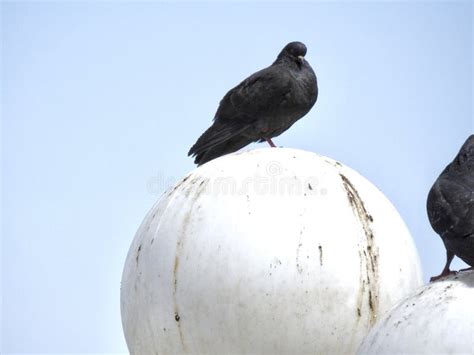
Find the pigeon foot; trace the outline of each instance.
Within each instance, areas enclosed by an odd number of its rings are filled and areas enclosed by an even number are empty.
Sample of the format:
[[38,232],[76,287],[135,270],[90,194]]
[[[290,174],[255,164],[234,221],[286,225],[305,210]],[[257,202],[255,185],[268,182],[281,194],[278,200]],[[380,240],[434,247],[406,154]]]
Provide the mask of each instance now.
[[433,282],[450,275],[454,275],[458,272],[456,271],[451,271],[448,267],[447,269],[445,268],[442,272],[442,273],[436,276],[434,276],[430,278],[430,282]]
[[270,138],[264,138],[266,141],[270,146],[270,147],[275,148],[276,146]]

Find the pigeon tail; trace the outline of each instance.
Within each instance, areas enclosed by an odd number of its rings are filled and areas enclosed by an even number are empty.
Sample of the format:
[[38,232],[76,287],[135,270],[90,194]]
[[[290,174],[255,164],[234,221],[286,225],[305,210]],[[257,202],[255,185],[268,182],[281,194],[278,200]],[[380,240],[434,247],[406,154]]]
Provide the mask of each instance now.
[[[207,129],[199,138],[196,143],[192,146],[187,155],[197,156],[195,162],[198,164],[202,157],[212,155],[211,152],[222,151],[227,150],[227,146],[234,145],[237,141],[229,142],[235,137],[239,135],[248,128],[248,126],[238,127],[234,125],[224,125],[216,121],[212,126]],[[243,138],[249,143],[251,140]],[[204,162],[200,163],[204,165]],[[211,160],[209,159],[205,161]]]
[[236,135],[227,140],[222,143],[215,145],[207,149],[196,154],[195,160],[194,162],[199,166],[209,161],[219,157],[223,155],[231,153],[236,151],[244,147],[252,142],[251,138],[250,138],[237,134]]

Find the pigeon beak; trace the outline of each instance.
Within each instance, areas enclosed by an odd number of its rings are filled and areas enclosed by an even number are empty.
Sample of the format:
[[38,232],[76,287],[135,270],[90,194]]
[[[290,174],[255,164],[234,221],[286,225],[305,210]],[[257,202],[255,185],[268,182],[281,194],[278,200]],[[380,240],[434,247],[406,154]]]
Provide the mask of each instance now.
[[302,63],[304,62],[304,56],[300,56],[302,55],[298,56],[299,61]]

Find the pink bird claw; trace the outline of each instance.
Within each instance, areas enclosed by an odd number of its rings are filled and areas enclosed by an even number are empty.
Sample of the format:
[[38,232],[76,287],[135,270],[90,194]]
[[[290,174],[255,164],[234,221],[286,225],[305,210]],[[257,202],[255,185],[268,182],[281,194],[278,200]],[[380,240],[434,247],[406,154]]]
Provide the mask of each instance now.
[[444,271],[440,274],[436,276],[434,276],[430,278],[430,282],[434,282],[440,279],[444,278],[448,276],[457,274],[457,271],[452,271],[448,269],[449,270],[442,270]]
[[271,146],[269,147],[275,148],[276,146],[270,138],[265,138],[266,142]]

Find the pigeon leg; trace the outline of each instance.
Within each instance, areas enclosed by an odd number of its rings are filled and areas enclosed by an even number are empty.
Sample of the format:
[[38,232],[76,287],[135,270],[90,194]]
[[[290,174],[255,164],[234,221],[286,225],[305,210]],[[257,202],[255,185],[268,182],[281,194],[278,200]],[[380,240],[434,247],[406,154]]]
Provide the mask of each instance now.
[[446,264],[443,270],[440,275],[434,276],[430,278],[430,282],[433,282],[439,279],[452,274],[456,274],[456,271],[451,271],[449,267],[454,257],[454,253],[451,252],[447,250],[446,255],[447,255],[447,259]]
[[276,147],[276,146],[270,138],[264,138],[269,145],[274,148]]
[[474,267],[470,267],[468,268],[460,269],[459,272],[465,271],[474,270]]

